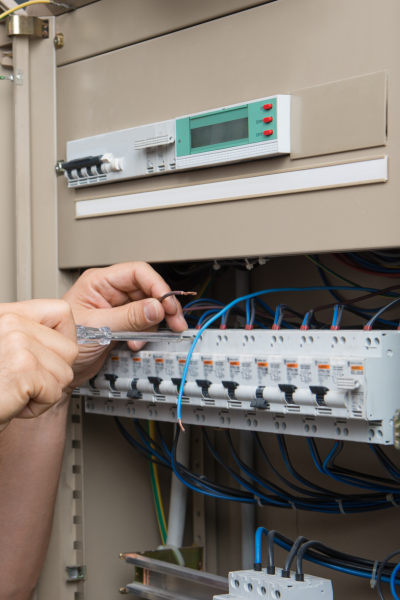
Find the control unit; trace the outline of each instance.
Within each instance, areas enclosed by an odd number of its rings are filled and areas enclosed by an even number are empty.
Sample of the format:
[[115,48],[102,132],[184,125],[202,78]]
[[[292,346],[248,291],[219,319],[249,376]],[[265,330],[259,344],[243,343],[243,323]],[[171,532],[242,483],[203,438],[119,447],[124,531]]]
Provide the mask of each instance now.
[[67,142],[67,161],[60,163],[70,187],[90,185],[189,169],[290,153],[290,95],[278,95],[240,104],[157,123],[146,125],[73,141]]

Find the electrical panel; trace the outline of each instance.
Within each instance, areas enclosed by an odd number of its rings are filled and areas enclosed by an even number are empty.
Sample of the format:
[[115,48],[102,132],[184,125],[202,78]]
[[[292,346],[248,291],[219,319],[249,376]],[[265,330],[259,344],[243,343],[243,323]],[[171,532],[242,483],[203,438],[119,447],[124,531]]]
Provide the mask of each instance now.
[[196,168],[266,157],[271,157],[290,153],[290,95],[277,95],[238,105],[234,105],[170,120],[68,142],[67,147],[67,161],[60,163],[70,187],[78,187]]
[[[400,350],[400,332],[346,330],[340,331],[244,330],[205,330],[195,348],[183,390],[182,409],[182,422],[212,426],[392,445],[394,441],[393,417],[398,406],[400,378],[396,357]],[[99,374],[74,392],[86,396],[86,412],[175,422],[177,400],[190,342],[175,343],[150,343],[140,352],[132,352],[124,345],[111,352]]]

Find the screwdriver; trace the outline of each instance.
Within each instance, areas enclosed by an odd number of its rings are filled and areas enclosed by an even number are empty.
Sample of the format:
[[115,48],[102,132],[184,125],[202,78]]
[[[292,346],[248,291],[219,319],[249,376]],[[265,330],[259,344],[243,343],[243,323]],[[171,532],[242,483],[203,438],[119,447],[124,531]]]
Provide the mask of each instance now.
[[114,332],[108,327],[95,328],[76,325],[77,337],[77,345],[89,344],[93,344],[105,346],[114,341],[123,342],[134,341],[157,342],[168,342],[179,343],[185,341],[192,341],[197,332],[187,331],[180,333],[170,331],[146,332],[128,332],[120,331]]

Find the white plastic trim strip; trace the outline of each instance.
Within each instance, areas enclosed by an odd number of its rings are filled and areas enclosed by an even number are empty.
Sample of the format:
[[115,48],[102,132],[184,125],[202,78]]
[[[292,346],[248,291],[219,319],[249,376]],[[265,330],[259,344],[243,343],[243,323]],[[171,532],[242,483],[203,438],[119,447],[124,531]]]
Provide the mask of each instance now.
[[363,161],[319,167],[260,176],[153,191],[76,202],[76,218],[84,218],[139,211],[143,211],[195,204],[219,202],[229,200],[243,199],[330,188],[350,186],[371,183],[386,182],[388,178],[388,157],[382,157]]

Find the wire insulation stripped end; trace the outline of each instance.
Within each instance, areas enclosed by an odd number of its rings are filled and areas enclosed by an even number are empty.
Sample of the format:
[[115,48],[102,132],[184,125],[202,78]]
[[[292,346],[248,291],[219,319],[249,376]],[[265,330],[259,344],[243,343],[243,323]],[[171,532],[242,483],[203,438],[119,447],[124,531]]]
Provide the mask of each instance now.
[[185,432],[185,430],[182,424],[182,423],[181,419],[178,419],[178,423],[180,428],[182,432]]
[[180,291],[172,291],[170,292],[165,294],[157,300],[161,303],[167,298],[171,296],[181,296],[192,295],[196,296],[197,294],[197,292],[189,291],[190,292]]

